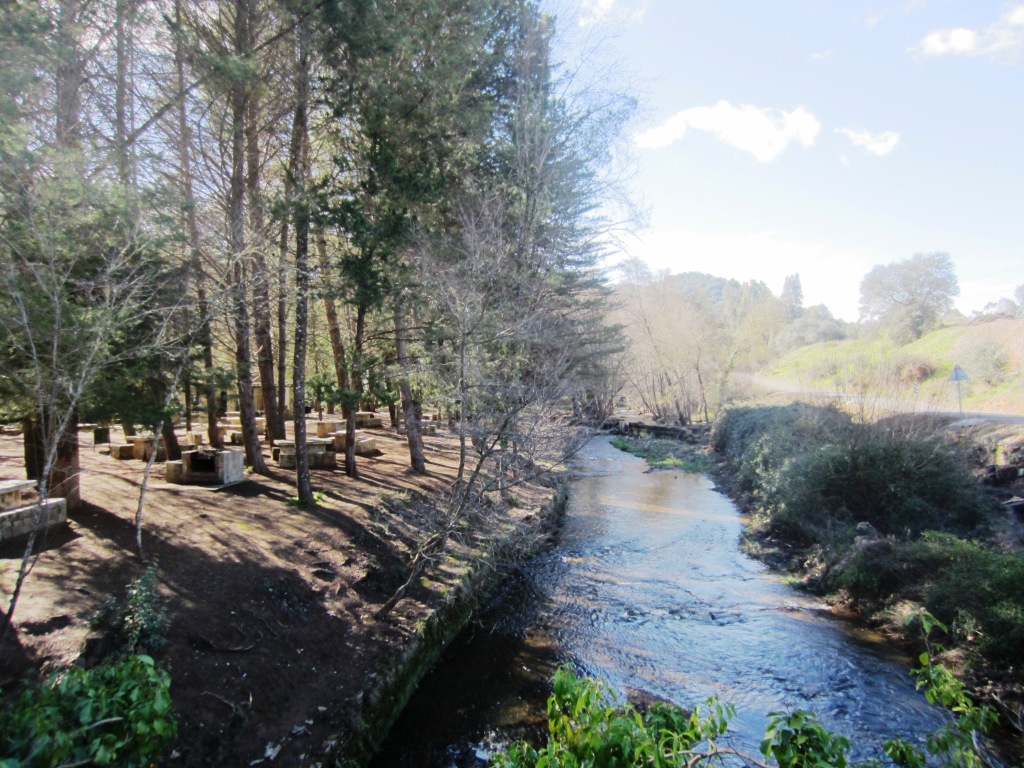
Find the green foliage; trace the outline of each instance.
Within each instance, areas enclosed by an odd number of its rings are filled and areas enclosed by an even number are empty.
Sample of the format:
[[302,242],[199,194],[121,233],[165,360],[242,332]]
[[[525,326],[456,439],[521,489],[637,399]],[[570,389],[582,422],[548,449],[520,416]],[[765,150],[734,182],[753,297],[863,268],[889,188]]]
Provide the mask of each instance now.
[[645,459],[653,469],[673,469],[698,474],[710,471],[715,463],[706,455],[679,441],[664,439],[648,439],[644,440],[616,437],[611,440],[611,444],[620,450]]
[[953,298],[960,292],[952,261],[948,253],[937,252],[928,254],[916,254],[912,258],[889,265],[877,265],[862,279],[860,309],[862,317],[880,322],[888,333],[897,340],[911,341],[937,325],[953,305]]
[[[850,763],[850,740],[832,733],[819,723],[814,714],[803,710],[770,713],[760,751],[765,763],[718,743],[736,712],[733,707],[710,698],[705,708],[688,713],[673,705],[659,704],[641,711],[627,703],[617,704],[609,687],[598,681],[578,678],[571,670],[561,669],[555,673],[552,694],[548,701],[548,742],[540,751],[521,741],[492,757],[492,764],[498,768],[618,768],[640,766],[702,768],[723,763],[724,756],[736,755],[744,764],[790,768],[877,768],[879,762]],[[923,735],[924,749],[903,739],[886,740],[881,747],[891,761],[905,768],[981,768],[985,763],[985,735],[997,722],[991,707],[976,705],[964,691],[964,685],[946,668],[932,661],[942,647],[928,642],[928,650],[919,657],[921,666],[912,672],[929,702],[948,709],[952,718],[936,731]],[[945,630],[944,624],[924,610],[909,619],[920,622],[926,643],[933,629]]]
[[711,700],[706,711],[698,710],[690,714],[673,705],[657,704],[641,711],[629,704],[616,705],[610,689],[599,681],[579,678],[572,671],[563,668],[555,672],[552,695],[548,701],[549,740],[547,746],[539,751],[522,742],[511,745],[504,753],[493,756],[493,765],[503,768],[535,767],[588,768],[609,768],[621,766],[648,766],[663,767],[683,765],[684,757],[693,755],[692,748],[704,741],[711,750],[716,739],[725,733],[734,711],[730,706]]
[[813,714],[802,710],[797,710],[791,713],[779,712],[769,713],[769,722],[766,729],[765,737],[760,746],[760,751],[765,758],[773,758],[779,766],[790,768],[817,768],[824,765],[833,768],[847,768],[850,743],[845,737],[834,735],[817,722]]
[[932,581],[924,596],[925,605],[934,614],[951,625],[964,641],[976,641],[978,650],[987,658],[1011,665],[1019,663],[1020,650],[1024,645],[1024,556],[1020,553],[1001,553],[976,542],[959,539],[949,534],[930,532],[908,546],[907,559],[918,572],[934,575]]
[[159,572],[158,563],[154,560],[149,564],[144,572],[128,584],[124,600],[110,600],[104,604],[90,622],[91,627],[111,634],[128,653],[153,653],[166,642],[166,634],[170,621],[166,606],[166,601],[157,591]]
[[1024,642],[1024,564],[1020,555],[1002,553],[973,540],[995,505],[949,446],[935,439],[917,437],[890,426],[860,424],[837,412],[801,406],[783,408],[745,408],[728,411],[716,426],[712,444],[734,463],[736,488],[754,503],[754,533],[813,554],[813,562],[825,565],[811,585],[826,590],[840,590],[876,608],[906,597],[919,601],[956,630],[957,639],[970,651],[997,665],[1013,665]]
[[885,753],[898,765],[907,768],[923,768],[927,765],[938,764],[946,768],[981,768],[988,763],[984,758],[984,737],[997,723],[996,711],[986,705],[977,705],[966,693],[964,684],[947,668],[934,662],[934,657],[945,649],[941,646],[930,641],[933,628],[948,634],[948,628],[926,610],[908,617],[908,624],[919,620],[928,649],[919,656],[920,666],[912,671],[919,690],[923,690],[928,702],[942,706],[951,712],[953,718],[936,731],[926,735],[924,752],[901,738],[884,742]]
[[767,518],[771,530],[800,544],[831,543],[838,537],[852,540],[853,526],[867,522],[882,534],[919,535],[923,530],[936,529],[967,531],[979,524],[993,504],[952,449],[935,439],[910,435],[879,425],[858,424],[834,410],[793,407],[782,409],[740,409],[724,414],[713,442],[737,465],[739,490],[751,495]]
[[150,657],[142,655],[128,657],[114,664],[98,666],[89,670],[75,667],[54,674],[43,684],[25,691],[13,706],[0,717],[0,739],[5,753],[0,760],[1,768],[21,768],[68,765],[148,766],[158,759],[169,739],[175,735],[177,726],[171,715],[170,676],[166,671],[158,669]]

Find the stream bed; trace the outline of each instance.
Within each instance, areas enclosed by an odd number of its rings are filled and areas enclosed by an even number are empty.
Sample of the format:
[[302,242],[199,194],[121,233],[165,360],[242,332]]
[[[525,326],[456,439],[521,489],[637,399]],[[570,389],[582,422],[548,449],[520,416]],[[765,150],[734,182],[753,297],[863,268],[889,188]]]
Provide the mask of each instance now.
[[880,741],[894,735],[913,736],[941,725],[944,714],[927,704],[907,673],[910,663],[869,633],[833,616],[821,601],[797,591],[738,549],[742,520],[736,506],[705,477],[670,471],[649,471],[644,461],[616,450],[606,438],[596,438],[577,459],[565,524],[558,545],[530,562],[447,652],[443,661],[421,684],[374,765],[457,768],[485,765],[490,750],[514,738],[544,739],[548,679],[559,663],[572,662],[584,673],[605,679],[619,694],[667,700],[692,708],[713,695],[736,706],[729,744],[755,755],[769,711],[797,708],[813,710],[827,727],[852,739],[857,757],[880,756]]

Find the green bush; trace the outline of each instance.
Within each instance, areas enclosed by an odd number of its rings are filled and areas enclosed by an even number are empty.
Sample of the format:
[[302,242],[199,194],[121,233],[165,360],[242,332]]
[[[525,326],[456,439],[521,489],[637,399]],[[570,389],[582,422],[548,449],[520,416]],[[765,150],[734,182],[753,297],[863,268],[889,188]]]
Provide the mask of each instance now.
[[995,552],[977,542],[959,539],[948,534],[930,531],[909,546],[908,559],[916,569],[935,576],[924,597],[928,610],[961,634],[971,634],[979,650],[985,657],[1009,664],[1019,663],[1020,649],[1024,647],[1024,555]]
[[549,740],[547,745],[539,751],[524,742],[514,743],[505,752],[492,757],[492,765],[502,768],[521,768],[547,766],[563,768],[649,766],[681,766],[683,758],[698,742],[712,742],[725,732],[733,711],[728,705],[712,702],[703,718],[698,710],[691,714],[674,705],[657,704],[642,711],[629,704],[617,705],[610,689],[599,681],[578,677],[569,669],[559,669],[554,676],[552,694],[548,701]]
[[103,605],[90,621],[90,627],[109,633],[129,653],[153,653],[165,643],[169,620],[165,599],[158,594],[157,587],[159,572],[157,561],[152,561],[144,572],[128,584],[124,601],[110,600]]
[[166,671],[159,670],[149,656],[131,656],[114,664],[98,666],[92,669],[72,668],[54,674],[43,684],[25,691],[0,719],[0,744],[3,750],[0,767],[9,768],[87,765],[147,766],[156,761],[177,729],[171,714],[170,677]]
[[748,495],[767,519],[771,532],[798,546],[852,541],[853,526],[865,521],[884,534],[917,535],[928,529],[967,531],[979,524],[993,505],[953,449],[936,440],[904,434],[886,427],[853,423],[847,416],[828,409],[792,406],[785,408],[736,409],[725,414],[713,437],[713,445],[734,463],[736,490]]

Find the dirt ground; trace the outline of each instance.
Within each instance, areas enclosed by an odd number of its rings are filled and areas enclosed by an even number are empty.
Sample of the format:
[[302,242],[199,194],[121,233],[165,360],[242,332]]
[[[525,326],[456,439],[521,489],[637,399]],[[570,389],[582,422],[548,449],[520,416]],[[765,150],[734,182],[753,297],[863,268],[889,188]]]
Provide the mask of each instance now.
[[[180,722],[179,738],[168,753],[168,765],[316,765],[337,730],[344,703],[368,686],[445,591],[437,581],[410,594],[384,622],[372,617],[394,589],[401,564],[415,541],[436,523],[437,510],[429,503],[453,480],[458,454],[453,436],[425,437],[429,474],[422,478],[409,472],[406,440],[387,428],[374,430],[380,455],[359,459],[360,479],[349,479],[342,469],[312,471],[313,487],[324,495],[314,510],[287,503],[294,494],[294,471],[280,469],[268,459],[270,477],[253,476],[238,485],[222,489],[166,484],[161,464],[156,464],[146,494],[144,540],[147,556],[159,559],[162,593],[167,595],[172,619],[167,642],[156,658],[172,672],[172,697]],[[88,620],[109,596],[122,596],[126,583],[144,568],[134,553],[134,520],[144,462],[112,459],[106,446],[92,446],[92,432],[79,432],[84,508],[70,515],[69,526],[49,532],[16,611],[17,640],[0,649],[0,686],[8,691],[22,674],[76,662],[90,634]],[[0,544],[0,592],[6,609],[24,546],[23,540]],[[0,478],[24,478],[21,437],[0,435]],[[123,442],[120,430],[112,430],[111,441]]]

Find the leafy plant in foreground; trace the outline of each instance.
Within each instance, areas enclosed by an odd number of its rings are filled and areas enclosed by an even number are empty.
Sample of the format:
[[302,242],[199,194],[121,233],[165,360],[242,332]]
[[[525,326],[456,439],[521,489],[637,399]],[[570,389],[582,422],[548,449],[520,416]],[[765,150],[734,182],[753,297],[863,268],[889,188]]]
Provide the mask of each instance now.
[[126,658],[114,664],[98,666],[88,670],[75,667],[55,673],[44,684],[26,690],[11,708],[3,712],[0,718],[0,768],[20,768],[57,766],[112,765],[129,767],[151,765],[157,760],[178,726],[171,716],[170,677],[166,671],[158,669],[150,657],[141,655]]
[[[877,768],[878,761],[849,762],[850,740],[827,730],[810,711],[772,712],[760,748],[762,760],[719,743],[735,713],[734,708],[713,698],[690,714],[673,705],[659,704],[642,711],[627,703],[618,706],[610,689],[599,681],[577,678],[571,670],[561,669],[555,673],[552,697],[548,700],[549,743],[540,750],[520,741],[491,758],[496,768],[618,768],[650,766],[657,768],[702,768],[723,763],[724,757],[733,756],[750,766],[790,768]],[[946,725],[923,738],[924,749],[901,738],[884,742],[883,750],[892,762],[904,768],[981,768],[985,763],[984,735],[996,722],[992,708],[975,705],[951,671],[933,662],[933,655],[942,649],[932,643],[920,657],[921,667],[912,671],[929,702],[946,707],[954,717]],[[920,620],[926,641],[932,630],[946,628],[926,611],[914,617]]]

